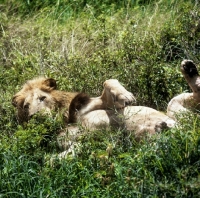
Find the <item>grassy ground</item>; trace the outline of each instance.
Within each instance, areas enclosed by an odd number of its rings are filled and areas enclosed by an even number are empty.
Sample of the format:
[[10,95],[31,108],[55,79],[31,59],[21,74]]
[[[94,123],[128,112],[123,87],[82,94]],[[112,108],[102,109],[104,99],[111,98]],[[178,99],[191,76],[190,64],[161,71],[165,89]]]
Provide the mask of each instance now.
[[198,1],[171,0],[151,1],[120,1],[116,3],[109,1],[69,1],[61,0],[56,2],[48,0],[44,1],[0,0],[0,132],[0,197],[155,197],[199,197],[200,187],[200,132],[199,117],[195,115],[186,115],[180,122],[180,128],[169,130],[151,139],[136,143],[133,136],[122,130],[96,132],[82,137],[82,148],[78,157],[55,162],[53,167],[49,165],[48,159],[52,154],[59,152],[55,145],[54,135],[50,141],[47,136],[62,128],[64,124],[55,118],[34,119],[23,128],[18,125],[11,102],[12,97],[26,80],[42,75],[55,78],[58,82],[59,88],[63,90],[76,91],[83,91],[95,96],[101,94],[103,82],[109,78],[117,78],[129,90],[134,93],[140,105],[150,106],[165,112],[168,101],[175,95],[184,91],[190,91],[179,70],[180,62],[185,58],[194,60],[198,64],[200,60],[200,6]]

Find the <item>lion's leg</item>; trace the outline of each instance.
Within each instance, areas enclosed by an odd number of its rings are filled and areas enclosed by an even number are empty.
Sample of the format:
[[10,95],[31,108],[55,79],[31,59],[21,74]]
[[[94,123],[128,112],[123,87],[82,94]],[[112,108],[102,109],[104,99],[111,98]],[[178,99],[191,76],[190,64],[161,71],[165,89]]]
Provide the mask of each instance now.
[[193,94],[191,93],[183,93],[179,95],[171,99],[171,100],[168,104],[167,111],[167,115],[171,118],[176,119],[176,115],[179,113],[180,115],[181,111],[183,113],[189,111],[189,107],[190,108],[195,105],[194,103]]
[[122,108],[126,106],[132,104],[130,103],[136,102],[136,100],[132,93],[128,91],[120,84],[118,80],[114,79],[108,79],[110,80],[106,80],[103,85],[104,87],[103,93],[102,94],[100,98],[102,99],[103,103],[104,104],[106,108],[115,108],[117,109]]
[[80,127],[76,125],[68,125],[70,126],[66,126],[66,129],[60,132],[57,136],[57,143],[59,148],[62,152],[57,155],[51,157],[53,161],[53,158],[57,158],[58,157],[60,159],[64,158],[70,155],[75,156],[77,151],[79,147],[79,142],[77,140],[80,136],[81,134],[82,136],[82,131]]
[[188,60],[184,60],[183,62],[182,60],[181,67],[181,71],[184,77],[188,83],[193,92],[193,96],[196,101],[200,102],[200,78],[196,65],[192,62],[194,61]]
[[136,101],[132,93],[127,91],[118,81],[119,80],[111,79],[110,80],[106,80],[104,83],[104,89],[101,96],[97,97],[91,98],[85,94],[81,93],[76,96],[71,102],[69,109],[69,122],[75,122],[77,121],[77,117],[79,117],[88,113],[95,110],[117,109],[118,109],[122,108]]

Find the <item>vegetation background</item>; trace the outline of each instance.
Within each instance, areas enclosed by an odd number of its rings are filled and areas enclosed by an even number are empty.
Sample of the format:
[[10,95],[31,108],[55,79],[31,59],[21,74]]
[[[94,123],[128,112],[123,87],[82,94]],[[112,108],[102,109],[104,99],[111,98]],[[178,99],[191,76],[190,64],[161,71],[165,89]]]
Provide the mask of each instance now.
[[174,95],[190,90],[179,70],[180,62],[184,59],[192,59],[198,66],[200,59],[200,2],[196,0],[97,0],[0,0],[0,198],[13,197],[131,197],[167,197],[200,197],[200,125],[198,116],[192,114],[180,119],[180,128],[169,130],[151,139],[136,143],[133,137],[124,130],[106,131],[101,131],[82,137],[82,149],[77,158],[68,158],[64,160],[55,162],[53,168],[48,162],[49,157],[54,153],[59,152],[56,146],[54,135],[56,131],[63,128],[63,123],[56,117],[39,119],[33,119],[24,127],[18,125],[14,108],[11,103],[12,96],[19,90],[26,80],[41,75],[56,78],[60,89],[72,91],[83,91],[95,96],[101,94],[103,81],[110,78],[116,78],[129,90],[136,96],[139,105],[149,106],[165,112],[167,104]]

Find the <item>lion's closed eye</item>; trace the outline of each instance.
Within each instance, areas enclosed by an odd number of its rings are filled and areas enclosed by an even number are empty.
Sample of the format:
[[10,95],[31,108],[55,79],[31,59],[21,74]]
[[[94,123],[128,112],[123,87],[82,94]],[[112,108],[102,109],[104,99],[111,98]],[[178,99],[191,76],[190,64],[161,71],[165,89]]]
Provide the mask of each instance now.
[[43,102],[46,98],[46,96],[43,96],[39,97],[40,102]]

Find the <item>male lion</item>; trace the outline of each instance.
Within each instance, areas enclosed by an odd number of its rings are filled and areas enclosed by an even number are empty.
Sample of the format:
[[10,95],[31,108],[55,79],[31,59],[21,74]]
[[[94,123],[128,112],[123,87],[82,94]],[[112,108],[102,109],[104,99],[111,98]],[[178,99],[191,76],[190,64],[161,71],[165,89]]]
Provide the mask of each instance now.
[[196,65],[190,60],[183,60],[181,63],[181,68],[180,68],[183,75],[193,92],[191,93],[183,93],[171,99],[171,100],[168,105],[167,110],[167,115],[173,119],[175,120],[178,113],[185,112],[192,110],[190,111],[200,110],[200,78]]
[[[52,110],[60,111],[64,112],[64,116],[66,123],[80,123],[85,129],[91,130],[112,127],[120,127],[134,132],[136,138],[140,138],[145,133],[153,134],[169,127],[173,127],[176,122],[164,114],[151,108],[142,106],[127,106],[135,101],[133,94],[129,92],[115,79],[106,80],[103,85],[104,89],[101,96],[92,98],[83,93],[75,93],[60,91],[56,89],[56,80],[49,78],[40,77],[28,81],[24,84],[21,90],[13,96],[12,103],[17,108],[17,116],[20,123],[27,121],[38,111],[49,112]],[[73,135],[78,131],[78,127],[74,126],[70,127],[67,126],[68,131]]]
[[40,77],[32,80],[27,81],[23,86],[21,90],[13,96],[12,100],[12,104],[17,108],[17,115],[19,123],[30,120],[31,116],[40,111],[49,112],[49,113],[53,110],[64,110],[64,114],[66,123],[72,122],[75,118],[76,112],[72,112],[69,117],[69,110],[73,111],[73,107],[76,106],[76,110],[80,110],[79,114],[84,115],[92,111],[100,109],[109,109],[114,108],[119,109],[124,107],[135,101],[133,94],[127,91],[117,80],[111,79],[104,82],[104,89],[102,95],[99,97],[91,98],[84,93],[72,92],[68,92],[57,90],[57,85],[55,79],[49,78]]

